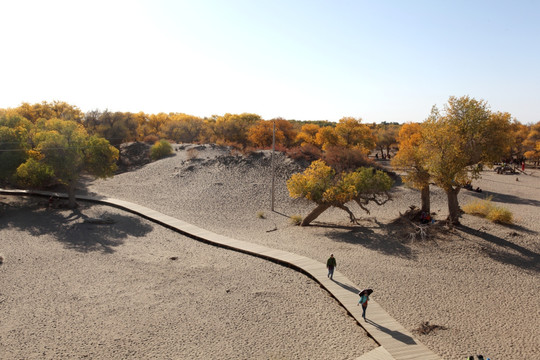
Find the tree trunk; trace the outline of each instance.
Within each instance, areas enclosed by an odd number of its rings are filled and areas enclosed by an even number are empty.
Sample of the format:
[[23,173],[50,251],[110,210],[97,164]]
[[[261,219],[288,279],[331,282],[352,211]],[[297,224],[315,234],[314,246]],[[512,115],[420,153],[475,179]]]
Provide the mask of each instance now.
[[75,197],[75,189],[77,181],[75,180],[73,181],[71,181],[68,186],[68,207],[72,209],[76,208],[77,206],[76,200]]
[[309,214],[304,218],[301,224],[301,226],[307,226],[320,215],[331,206],[327,204],[320,204]]
[[337,207],[347,212],[350,218],[351,223],[356,223],[357,220],[352,212],[347,206],[343,205],[338,205]]
[[460,210],[457,196],[460,190],[459,186],[456,189],[452,188],[446,191],[447,196],[448,200],[448,206],[449,212],[448,221],[453,225],[459,225]]
[[430,213],[430,193],[429,184],[427,184],[422,187],[421,192],[421,210],[424,212]]

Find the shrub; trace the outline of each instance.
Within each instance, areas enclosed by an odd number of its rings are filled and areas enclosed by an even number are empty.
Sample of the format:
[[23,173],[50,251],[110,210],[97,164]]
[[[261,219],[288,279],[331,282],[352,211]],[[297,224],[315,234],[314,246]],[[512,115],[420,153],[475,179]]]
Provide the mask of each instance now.
[[463,207],[464,212],[473,215],[484,217],[491,221],[495,223],[507,224],[511,224],[513,221],[513,213],[504,207],[496,206],[491,202],[492,197],[489,197],[483,200],[476,200],[471,203],[467,204]]
[[160,159],[169,155],[173,152],[171,144],[168,141],[164,140],[159,140],[151,147],[150,151],[150,155],[153,160],[156,160]]
[[467,204],[463,206],[463,211],[468,214],[486,217],[490,211],[494,206],[491,201],[492,197],[490,196],[483,200],[479,199]]
[[262,211],[258,211],[257,213],[257,217],[261,219],[265,219],[266,218],[264,212]]
[[310,144],[305,143],[301,146],[293,147],[289,149],[286,149],[286,154],[291,158],[297,160],[304,159],[310,162],[320,159],[322,156],[322,151],[315,146]]
[[298,215],[292,215],[290,218],[290,223],[297,226],[301,224],[303,219],[302,216]]
[[487,214],[486,218],[493,222],[497,223],[506,224],[511,224],[513,221],[513,216],[512,212],[505,208],[501,207],[493,207],[489,213]]

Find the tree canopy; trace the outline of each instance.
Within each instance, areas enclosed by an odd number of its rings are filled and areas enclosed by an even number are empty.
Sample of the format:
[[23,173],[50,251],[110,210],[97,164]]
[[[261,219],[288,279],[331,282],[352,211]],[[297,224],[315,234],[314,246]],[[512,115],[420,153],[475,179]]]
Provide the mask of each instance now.
[[402,176],[404,181],[411,186],[421,191],[421,210],[430,213],[430,192],[429,187],[431,177],[427,168],[425,155],[420,151],[423,140],[423,128],[421,124],[415,123],[407,123],[402,126],[397,136],[397,141],[399,145],[399,150],[392,160],[392,166],[406,170],[406,174]]
[[457,196],[461,188],[478,176],[478,168],[474,166],[479,163],[490,163],[500,160],[508,150],[510,145],[510,115],[506,113],[491,113],[485,101],[464,96],[459,98],[451,96],[441,112],[434,106],[429,117],[423,124],[422,137],[419,153],[432,180],[446,192],[448,198],[449,216],[449,221],[454,224],[459,223],[460,212]]
[[390,199],[389,191],[393,183],[392,179],[383,171],[372,168],[360,168],[355,171],[338,173],[321,160],[316,160],[302,173],[294,174],[287,182],[287,187],[292,198],[304,198],[313,202],[317,205],[302,221],[301,226],[307,226],[321,214],[330,207],[337,207],[347,212],[352,222],[356,222],[356,217],[346,204],[351,201],[356,202],[365,212],[370,212],[365,206],[371,201],[381,205]]
[[29,148],[28,141],[33,124],[30,121],[15,113],[11,113],[0,117],[0,181],[4,182],[8,182],[12,181],[17,167],[25,161],[27,157],[26,152]]
[[89,136],[85,128],[77,122],[53,118],[49,120],[41,119],[37,121],[32,130],[32,135],[28,144],[27,159],[16,170],[17,178],[23,183],[31,186],[44,185],[43,182],[52,178],[67,187],[69,198],[69,205],[75,207],[75,186],[80,176],[84,172],[101,178],[112,176],[116,168],[116,162],[118,158],[118,150],[110,145],[108,141],[97,136]]

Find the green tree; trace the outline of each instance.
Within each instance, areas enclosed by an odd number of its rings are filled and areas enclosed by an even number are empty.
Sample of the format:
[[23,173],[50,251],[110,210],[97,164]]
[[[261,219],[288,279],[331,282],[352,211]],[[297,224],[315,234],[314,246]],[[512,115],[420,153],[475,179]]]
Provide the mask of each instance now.
[[321,160],[317,160],[307,169],[302,173],[294,174],[287,182],[287,187],[292,198],[303,198],[315,202],[316,206],[302,221],[301,226],[307,226],[327,209],[331,207],[337,207],[347,212],[351,221],[356,223],[356,218],[352,212],[346,205],[350,201],[356,202],[365,212],[370,213],[366,206],[370,201],[381,205],[390,199],[389,191],[393,183],[390,177],[382,171],[371,168],[363,168],[350,172],[338,173]]
[[30,121],[13,112],[7,112],[0,117],[0,181],[11,182],[14,174],[18,166],[25,162],[27,158],[28,143],[27,143],[30,132],[33,125]]
[[[69,198],[69,207],[75,207],[75,187],[80,176],[84,172],[102,178],[112,176],[115,170],[119,152],[104,139],[96,136],[89,136],[86,130],[81,124],[71,121],[56,119],[45,120],[41,119],[35,125],[34,134],[32,138],[32,148],[29,152],[30,156],[26,162],[17,168],[17,175],[23,183],[30,178],[39,179],[52,172],[56,181],[66,186]],[[35,176],[35,172],[39,172],[40,176]]]
[[460,210],[457,196],[461,188],[479,175],[479,170],[476,164],[483,163],[489,164],[499,160],[510,147],[510,117],[502,113],[491,113],[485,101],[464,96],[459,98],[450,97],[441,114],[435,106],[429,117],[424,123],[422,133],[421,156],[426,160],[426,168],[433,181],[444,190],[448,197],[449,222],[453,224],[459,224]]

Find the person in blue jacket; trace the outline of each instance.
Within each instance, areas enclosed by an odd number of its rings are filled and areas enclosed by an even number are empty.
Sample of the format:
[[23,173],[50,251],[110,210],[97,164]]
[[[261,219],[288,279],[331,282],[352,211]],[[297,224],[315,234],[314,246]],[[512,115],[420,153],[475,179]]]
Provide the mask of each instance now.
[[361,291],[363,292],[359,293],[360,297],[359,301],[357,305],[362,305],[362,311],[363,309],[362,316],[365,321],[366,316],[366,312],[368,304],[369,296],[369,292],[367,291]]

